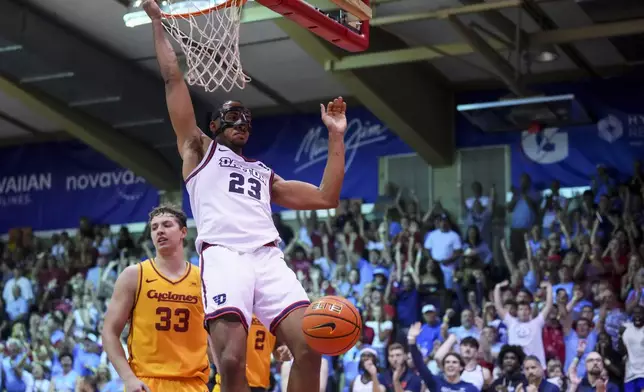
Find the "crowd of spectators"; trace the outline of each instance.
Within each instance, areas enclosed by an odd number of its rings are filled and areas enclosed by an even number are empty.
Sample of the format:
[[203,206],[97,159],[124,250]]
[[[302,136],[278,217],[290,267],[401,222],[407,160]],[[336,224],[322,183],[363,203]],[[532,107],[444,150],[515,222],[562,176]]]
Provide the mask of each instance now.
[[[137,244],[125,227],[115,237],[107,225],[93,225],[83,218],[75,235],[71,236],[66,232],[56,233],[49,240],[37,237],[28,229],[10,230],[8,242],[0,245],[2,253],[0,268],[2,287],[2,299],[0,303],[0,390],[9,392],[92,391],[110,392],[123,391],[123,385],[101,348],[101,335],[103,316],[118,274],[127,266],[138,262],[144,253],[149,253],[149,246],[144,240]],[[123,337],[124,350],[127,350],[125,330]]]
[[[483,390],[504,392],[567,391],[644,391],[644,208],[644,172],[636,165],[634,176],[626,181],[615,181],[602,166],[584,194],[564,198],[556,181],[547,192],[537,192],[526,174],[506,204],[506,194],[474,183],[461,188],[462,216],[447,210],[438,201],[425,212],[412,191],[390,187],[369,214],[363,214],[360,200],[344,200],[335,211],[298,213],[296,222],[287,224],[274,214],[286,259],[313,300],[326,295],[341,295],[351,300],[362,313],[364,324],[362,340],[340,358],[324,357],[324,391],[466,392]],[[9,392],[41,391],[123,391],[123,386],[101,349],[102,316],[117,276],[126,267],[153,253],[145,232],[136,239],[124,228],[114,236],[109,227],[82,221],[75,236],[62,232],[45,241],[26,230],[14,230],[2,247],[0,321],[1,390]],[[278,392],[288,375],[288,365],[274,363],[274,390]],[[507,236],[494,235],[494,221],[508,220]],[[199,264],[193,246],[187,246],[187,260]]]

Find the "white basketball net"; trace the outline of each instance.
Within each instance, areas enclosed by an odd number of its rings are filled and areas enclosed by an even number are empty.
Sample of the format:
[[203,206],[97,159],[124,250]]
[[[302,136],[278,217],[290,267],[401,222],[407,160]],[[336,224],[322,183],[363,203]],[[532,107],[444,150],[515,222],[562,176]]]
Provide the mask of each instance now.
[[220,88],[229,93],[235,87],[243,89],[250,79],[243,71],[240,58],[239,47],[239,32],[243,0],[229,0],[230,5],[217,10],[200,12],[228,2],[224,0],[169,0],[161,4],[166,17],[165,30],[177,41],[185,55],[187,67],[185,76],[188,84],[202,86],[208,93]]

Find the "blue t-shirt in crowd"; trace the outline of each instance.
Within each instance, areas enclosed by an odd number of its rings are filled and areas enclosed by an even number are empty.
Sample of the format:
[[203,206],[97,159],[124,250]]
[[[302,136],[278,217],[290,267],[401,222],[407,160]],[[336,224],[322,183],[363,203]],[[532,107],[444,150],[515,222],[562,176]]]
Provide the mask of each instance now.
[[416,340],[419,347],[423,356],[426,357],[433,349],[434,341],[443,341],[440,333],[441,323],[440,321],[437,321],[434,326],[426,323],[422,326],[421,330]]
[[[583,377],[581,384],[577,387],[577,392],[594,392],[597,390],[596,386],[592,386],[589,381],[587,377]],[[615,384],[610,381],[607,384],[606,388],[606,392],[620,392],[620,388]]]
[[[413,372],[408,369],[406,369],[400,379],[401,386],[405,392],[421,392],[422,384],[421,379]],[[395,392],[393,384],[393,371],[389,369],[384,372],[379,374],[378,378],[381,385],[385,386],[387,392]]]
[[416,345],[410,345],[410,350],[414,364],[419,373],[422,380],[430,391],[451,392],[479,392],[479,390],[472,384],[462,381],[453,384],[448,382],[444,379],[431,373],[425,364],[421,353]]
[[[542,380],[538,388],[538,392],[560,392],[560,388],[556,385],[545,380]],[[524,389],[524,391],[527,390],[528,382],[526,379],[523,383]]]
[[396,309],[399,325],[403,327],[408,327],[419,320],[419,296],[417,290],[413,289],[408,291],[400,290],[397,292]]

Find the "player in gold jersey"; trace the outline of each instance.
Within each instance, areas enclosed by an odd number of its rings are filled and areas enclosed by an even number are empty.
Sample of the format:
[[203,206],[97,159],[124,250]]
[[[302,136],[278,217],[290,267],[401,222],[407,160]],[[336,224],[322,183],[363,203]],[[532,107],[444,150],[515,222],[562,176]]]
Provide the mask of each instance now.
[[[109,358],[125,385],[126,392],[206,392],[210,369],[207,354],[208,350],[207,333],[204,327],[204,314],[201,293],[201,282],[199,269],[184,260],[183,241],[187,234],[186,215],[176,207],[165,205],[155,208],[150,214],[150,225],[152,237],[157,253],[157,257],[126,268],[117,279],[104,321],[103,344]],[[130,319],[130,330],[128,338],[129,359],[127,359],[118,337]]]
[[[253,315],[251,326],[248,331],[246,361],[246,377],[252,392],[266,392],[270,386],[270,376],[271,354],[274,354],[277,360],[282,361],[291,360],[292,357],[288,349],[284,344],[276,348],[277,338]],[[216,384],[212,392],[221,392],[220,387],[220,374],[215,375]]]

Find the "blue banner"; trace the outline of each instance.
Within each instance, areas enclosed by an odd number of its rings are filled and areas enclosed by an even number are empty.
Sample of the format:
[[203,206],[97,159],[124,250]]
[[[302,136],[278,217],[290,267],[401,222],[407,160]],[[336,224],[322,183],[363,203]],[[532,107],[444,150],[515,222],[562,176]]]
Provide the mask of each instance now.
[[[512,183],[518,186],[521,175],[525,173],[529,174],[534,184],[541,189],[548,187],[553,179],[558,179],[564,187],[583,186],[590,185],[591,179],[596,173],[597,165],[602,164],[617,171],[622,178],[632,175],[633,162],[644,157],[644,89],[641,82],[634,82],[626,79],[613,79],[580,84],[561,84],[540,86],[534,89],[550,95],[573,93],[578,99],[597,120],[597,124],[560,128],[549,128],[538,134],[531,134],[525,130],[521,131],[501,133],[485,133],[474,127],[462,116],[458,115],[456,129],[456,141],[458,147],[472,147],[508,144],[511,148],[511,163]],[[459,97],[459,103],[468,103],[494,100],[504,94],[500,93],[466,94]]]
[[[253,120],[253,132],[247,146],[244,150],[244,155],[261,161],[270,167],[280,176],[286,180],[296,180],[308,182],[316,185],[320,184],[327,159],[328,134],[326,128],[318,115],[304,115],[265,117]],[[385,126],[372,114],[364,108],[350,108],[347,113],[348,125],[345,137],[346,155],[345,175],[341,198],[361,198],[367,203],[375,201],[378,195],[378,183],[379,157],[414,152],[402,140]],[[184,208],[191,217],[188,195],[184,192]],[[273,206],[274,211],[279,211],[281,207]]]
[[143,179],[130,171],[122,168],[88,146],[78,142],[60,142],[56,143],[31,144],[0,150],[1,161],[0,168],[0,233],[6,233],[10,229],[16,227],[30,227],[36,230],[47,230],[78,227],[80,217],[87,217],[95,223],[120,224],[147,220],[147,214],[159,201],[158,192]]

